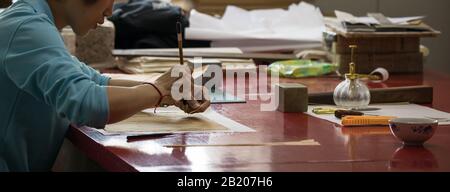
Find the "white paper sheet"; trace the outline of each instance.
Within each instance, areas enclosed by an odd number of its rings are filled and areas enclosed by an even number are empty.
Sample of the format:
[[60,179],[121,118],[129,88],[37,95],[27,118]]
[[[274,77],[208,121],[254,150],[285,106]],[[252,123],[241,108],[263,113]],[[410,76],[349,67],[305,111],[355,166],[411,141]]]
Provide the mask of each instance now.
[[244,52],[253,52],[276,51],[290,51],[294,50],[298,52],[304,50],[317,48],[321,46],[321,43],[317,42],[309,42],[305,41],[301,42],[297,41],[275,40],[254,40],[250,39],[248,40],[221,40],[213,41],[211,44],[212,47],[238,47]]
[[[219,19],[199,12],[195,10],[191,11],[190,22],[190,27],[186,29],[186,38],[194,40],[212,40],[214,45],[223,46],[225,41],[229,41],[232,45],[240,48],[244,45],[247,47],[260,47],[259,50],[266,51],[282,48],[283,50],[285,45],[291,46],[286,49],[293,49],[292,44],[315,43],[315,47],[320,47],[322,40],[322,33],[325,29],[323,17],[319,9],[309,4],[302,2],[303,3],[291,5],[288,10],[280,9],[270,9],[249,11],[233,6],[228,6],[223,17]],[[264,47],[275,44],[274,41],[285,41],[283,42],[275,43],[278,47]],[[251,41],[260,43],[258,45],[252,44]],[[254,49],[242,49],[247,52]],[[290,44],[285,44],[287,40]],[[216,41],[221,43],[214,44]],[[243,43],[242,40],[248,40]]]
[[[369,108],[380,108],[381,110],[374,111],[370,111],[362,112],[368,115],[388,116],[392,116],[402,118],[427,118],[436,119],[440,120],[439,125],[450,125],[450,113],[443,112],[435,109],[424,106],[414,104],[400,103],[395,104],[386,104],[370,105]],[[322,119],[341,125],[341,120],[337,118],[332,114],[319,115],[312,112],[313,108],[328,108],[332,107],[334,108],[337,106],[327,105],[309,105],[307,114],[318,118]]]
[[[143,113],[154,114],[154,123],[150,115],[145,122],[136,123],[136,121],[128,122],[125,121],[117,124],[107,125],[104,130],[97,130],[105,135],[123,135],[132,136],[145,135],[164,134],[187,133],[202,133],[225,132],[255,132],[255,130],[232,120],[218,113],[211,109],[209,109],[203,113],[192,115],[185,114],[185,113],[176,107],[172,107],[162,108],[158,108],[155,115],[153,109],[144,110]],[[217,129],[211,129],[200,127],[187,128],[183,124],[194,118],[204,118],[211,122],[219,125]],[[161,120],[158,116],[171,116],[167,122],[167,124]],[[202,123],[199,121],[195,121],[196,125],[208,125],[211,123]],[[119,127],[113,127],[115,126],[121,126]],[[114,130],[116,131],[109,131]]]

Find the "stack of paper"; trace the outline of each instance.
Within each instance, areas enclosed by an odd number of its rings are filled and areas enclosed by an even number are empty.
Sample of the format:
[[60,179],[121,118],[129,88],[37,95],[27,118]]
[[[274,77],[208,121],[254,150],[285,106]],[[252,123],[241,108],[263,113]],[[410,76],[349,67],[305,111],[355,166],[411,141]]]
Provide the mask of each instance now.
[[[120,58],[116,64],[123,71],[127,73],[133,74],[156,73],[162,73],[167,71],[171,68],[179,63],[179,57],[154,57],[146,56],[144,57],[138,57],[128,60],[125,58]],[[212,60],[217,61],[221,64],[223,68],[231,71],[238,71],[242,70],[246,71],[251,70],[255,70],[256,66],[252,59],[232,59],[216,58],[212,59],[204,58],[203,57],[202,62],[206,65],[212,61]],[[225,48],[184,48],[185,58],[185,64],[189,61],[193,61],[194,58],[189,57],[185,56],[191,53],[212,53],[210,54],[217,53],[217,54],[224,53],[228,53],[241,54],[243,53],[240,49],[232,47]],[[178,49],[152,49],[147,52],[161,52],[174,53],[178,54]]]
[[221,19],[192,10],[190,20],[190,26],[186,31],[186,38],[193,40],[212,40],[212,47],[238,47],[245,52],[266,51],[295,50],[309,48],[320,47],[322,40],[322,33],[325,28],[323,17],[319,9],[309,4],[302,2],[303,3],[291,5],[287,10],[281,9],[273,9],[248,11],[234,6],[228,6],[225,13]]
[[335,14],[338,20],[342,23],[343,27],[347,29],[347,31],[352,32],[364,32],[387,31],[429,31],[432,29],[420,22],[412,23],[414,21],[421,21],[425,16],[402,17],[394,18],[386,18],[386,23],[380,23],[376,18],[372,17],[356,17],[352,14],[336,10]]

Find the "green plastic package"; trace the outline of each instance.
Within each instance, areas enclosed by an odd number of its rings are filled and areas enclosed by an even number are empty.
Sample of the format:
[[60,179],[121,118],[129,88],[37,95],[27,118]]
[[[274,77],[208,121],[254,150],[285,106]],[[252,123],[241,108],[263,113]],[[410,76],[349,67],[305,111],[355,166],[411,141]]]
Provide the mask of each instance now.
[[269,73],[278,73],[280,77],[292,78],[313,77],[325,75],[337,71],[337,64],[307,60],[287,60],[285,61],[279,61],[271,64],[268,68]]

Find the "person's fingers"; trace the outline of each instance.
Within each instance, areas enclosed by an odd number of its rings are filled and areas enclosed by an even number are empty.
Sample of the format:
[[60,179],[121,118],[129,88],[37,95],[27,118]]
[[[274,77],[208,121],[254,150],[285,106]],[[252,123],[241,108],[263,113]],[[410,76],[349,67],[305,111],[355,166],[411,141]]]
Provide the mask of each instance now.
[[190,100],[186,101],[188,105],[191,109],[198,109],[196,108],[200,107],[200,103],[198,101],[194,100]]
[[203,102],[200,106],[200,107],[190,112],[190,114],[199,113],[205,112],[210,106],[210,101],[207,100]]
[[175,105],[177,101],[176,101],[171,97],[169,96],[165,96],[161,102],[161,106],[166,106],[164,105],[168,106]]
[[199,110],[199,112],[204,112],[210,107],[211,103],[212,102],[208,100],[206,101],[202,104],[202,105]]
[[190,105],[183,105],[183,109],[182,110],[186,113],[190,113],[191,109],[189,106]]
[[[191,105],[193,104],[190,105],[188,101],[184,100],[182,100],[178,102],[177,101],[176,106],[182,110],[186,113],[191,113],[195,108],[194,109]],[[200,106],[199,104],[196,108],[199,108]]]
[[184,104],[184,103],[180,101],[176,103],[175,106],[176,106],[180,109],[186,113],[188,113],[189,112],[188,105]]
[[210,106],[210,101],[206,100],[199,105],[195,108],[192,108],[187,102],[179,101],[175,103],[175,107],[176,106],[186,113],[191,114],[200,113],[206,111]]
[[[196,89],[197,91],[195,95],[195,97],[196,99],[201,98],[201,101],[196,100],[195,106],[192,106],[192,102],[190,106],[192,110],[189,112],[190,114],[199,113],[206,111],[209,107],[211,103],[210,100],[208,88],[207,90],[206,87],[203,87],[197,86],[198,89]],[[199,90],[201,91],[198,91]]]

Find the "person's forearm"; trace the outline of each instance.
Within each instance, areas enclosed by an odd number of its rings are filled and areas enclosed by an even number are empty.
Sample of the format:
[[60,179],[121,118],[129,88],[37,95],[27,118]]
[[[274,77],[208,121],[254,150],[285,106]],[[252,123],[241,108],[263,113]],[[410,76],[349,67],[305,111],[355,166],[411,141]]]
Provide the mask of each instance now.
[[134,81],[130,80],[114,79],[110,79],[109,84],[109,86],[127,87],[131,87],[138,86],[142,84],[142,82]]
[[109,109],[109,117],[108,124],[115,123],[123,120],[128,118],[137,113],[145,109],[150,108],[156,106],[160,98],[159,93],[150,85],[144,85],[140,84],[139,86],[129,87],[120,87],[112,86],[108,87]]

